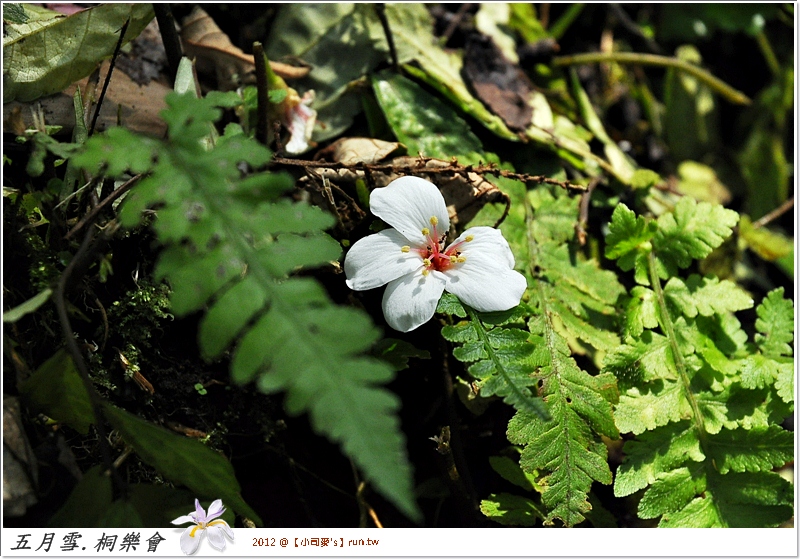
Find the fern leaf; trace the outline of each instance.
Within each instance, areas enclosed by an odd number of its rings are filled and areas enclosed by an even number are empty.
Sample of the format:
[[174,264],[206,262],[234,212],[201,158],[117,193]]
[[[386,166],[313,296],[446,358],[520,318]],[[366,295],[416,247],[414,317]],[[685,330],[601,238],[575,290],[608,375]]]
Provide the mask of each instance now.
[[738,214],[722,207],[703,202],[699,203],[687,196],[680,199],[671,213],[664,213],[654,222],[642,216],[636,216],[632,211],[622,204],[615,209],[609,228],[605,253],[607,258],[618,260],[619,266],[624,272],[635,268],[635,281],[643,286],[649,283],[647,256],[652,250],[656,255],[658,277],[665,279],[678,275],[678,269],[687,267],[693,259],[704,258],[726,238],[732,233],[732,227],[738,222]]
[[480,509],[483,514],[492,520],[500,524],[508,526],[523,526],[530,527],[535,525],[538,519],[543,519],[544,515],[540,506],[530,499],[512,494],[504,493],[499,494],[493,494],[487,499],[481,501]]
[[626,456],[625,460],[618,468],[614,488],[615,495],[619,497],[630,495],[654,483],[658,476],[669,472],[690,461],[700,462],[705,459],[696,432],[688,421],[677,422],[655,431],[649,431],[634,439],[626,442],[623,450]]
[[151,173],[134,188],[120,210],[124,226],[137,225],[145,208],[158,207],[154,228],[164,245],[155,274],[168,279],[173,287],[171,302],[176,315],[207,308],[198,337],[204,357],[215,358],[234,345],[231,378],[238,383],[254,382],[263,393],[286,392],[285,407],[289,414],[309,413],[313,429],[341,445],[375,487],[411,518],[420,518],[412,494],[412,477],[397,416],[400,400],[380,386],[393,378],[394,372],[389,364],[364,355],[380,334],[363,312],[333,305],[321,285],[313,279],[290,276],[297,269],[318,266],[338,258],[342,249],[322,231],[333,224],[333,218],[314,207],[277,198],[292,184],[285,176],[261,172],[242,179],[240,165],[258,168],[270,160],[271,152],[233,129],[210,148],[202,141],[220,111],[214,105],[231,106],[236,96],[218,95],[202,99],[173,95],[167,96],[168,109],[164,114],[170,133],[168,141],[156,142],[120,130],[87,141],[85,152],[77,159],[82,166],[118,174],[127,169]]
[[753,307],[753,300],[746,292],[728,280],[720,281],[714,277],[703,278],[693,273],[685,282],[676,277],[670,278],[664,288],[664,294],[668,301],[686,317],[693,318],[699,314],[703,316],[709,316],[742,310]]
[[524,246],[517,249],[526,251],[535,288],[531,293],[532,318],[528,324],[536,350],[532,356],[542,382],[539,390],[553,419],[547,422],[519,411],[510,422],[507,435],[510,441],[524,446],[520,463],[525,472],[538,472],[543,487],[542,502],[548,510],[545,520],[549,525],[557,518],[569,527],[582,522],[590,511],[589,492],[594,481],[609,484],[612,479],[606,460],[607,450],[599,435],[617,439],[618,431],[613,419],[611,406],[619,399],[614,377],[609,374],[593,376],[580,369],[571,356],[571,347],[579,348],[574,341],[579,339],[593,350],[611,349],[620,343],[614,331],[616,320],[615,304],[623,290],[613,274],[600,270],[596,261],[572,257],[563,241],[573,237],[577,213],[576,201],[560,193],[553,194],[545,189],[537,189],[529,201],[523,190],[511,197],[526,209],[525,230],[529,231]]
[[794,453],[794,439],[793,434],[776,425],[772,425],[767,428],[747,430],[723,430],[718,434],[709,438],[707,446],[710,458],[714,461],[720,474],[725,474],[729,471],[740,472],[751,471],[749,472],[768,471],[776,467],[780,467],[792,460]]
[[711,472],[700,483],[705,486],[705,496],[695,498],[680,510],[664,513],[659,527],[682,527],[686,528],[707,527],[772,527],[780,525],[792,516],[793,490],[791,483],[771,472],[749,473],[733,473],[722,476]]
[[[627,305],[626,344],[605,357],[605,369],[615,373],[628,388],[621,396],[614,415],[619,429],[637,436],[624,444],[625,459],[618,469],[614,490],[616,496],[626,496],[646,488],[637,510],[641,518],[661,518],[659,526],[703,527],[718,526],[774,526],[792,516],[791,499],[786,499],[786,486],[772,477],[755,478],[791,460],[794,450],[792,436],[778,425],[790,412],[789,404],[783,400],[791,373],[782,366],[790,364],[792,317],[791,305],[783,302],[782,294],[768,296],[758,309],[761,322],[755,344],[746,344],[747,338],[733,312],[753,307],[750,296],[731,282],[693,275],[684,280],[675,275],[695,259],[704,258],[725,239],[737,218],[734,212],[683,198],[672,213],[660,216],[650,242],[629,243],[624,236],[640,234],[647,220],[619,207],[612,217],[613,245],[605,253],[620,260],[621,269],[636,268],[635,281],[650,285],[634,287]],[[776,352],[767,356],[766,346]],[[745,492],[739,484],[749,484]]]
[[687,267],[695,259],[705,258],[729,236],[738,220],[738,214],[721,206],[702,202],[696,202],[692,197],[686,196],[678,201],[673,212],[664,213],[658,219],[658,230],[652,240],[653,251],[657,254],[658,274],[662,280],[678,275],[678,269]]
[[[545,418],[550,417],[544,405],[531,391],[530,387],[536,385],[537,379],[533,376],[534,368],[527,359],[534,350],[534,346],[528,342],[529,334],[515,327],[501,325],[493,327],[482,320],[483,315],[470,308],[462,306],[462,310],[469,317],[469,321],[463,321],[455,325],[445,326],[442,330],[443,337],[449,341],[463,344],[453,350],[453,354],[460,362],[473,363],[468,369],[470,374],[475,377],[482,396],[498,395],[508,404],[519,410],[539,415]],[[455,310],[455,296],[446,293],[442,298],[437,310]]]

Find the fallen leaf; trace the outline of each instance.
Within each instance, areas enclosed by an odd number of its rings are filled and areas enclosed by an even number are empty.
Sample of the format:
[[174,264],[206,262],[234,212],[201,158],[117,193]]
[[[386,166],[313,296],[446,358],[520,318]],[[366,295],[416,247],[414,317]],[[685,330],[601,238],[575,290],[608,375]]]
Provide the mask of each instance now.
[[518,65],[509,62],[491,38],[480,34],[473,34],[468,37],[464,57],[464,72],[479,99],[504,121],[510,129],[520,131],[524,130],[530,125],[532,118],[532,109],[528,103],[533,87]]
[[341,138],[317,154],[316,159],[330,157],[332,161],[352,165],[358,163],[373,164],[400,150],[406,151],[403,143],[382,141],[377,139],[355,137],[357,138]]

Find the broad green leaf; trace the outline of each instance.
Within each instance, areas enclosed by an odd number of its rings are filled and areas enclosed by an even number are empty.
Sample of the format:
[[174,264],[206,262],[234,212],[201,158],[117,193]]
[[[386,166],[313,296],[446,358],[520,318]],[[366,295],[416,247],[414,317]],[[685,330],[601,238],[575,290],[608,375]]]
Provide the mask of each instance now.
[[677,188],[682,194],[690,196],[700,202],[707,202],[713,204],[726,205],[731,199],[731,194],[725,185],[720,182],[714,169],[704,164],[689,160],[681,163],[678,167],[678,175],[679,179]]
[[240,487],[230,463],[225,457],[203,445],[199,441],[178,435],[141,419],[106,402],[104,408],[104,415],[127,443],[131,445],[142,460],[155,468],[166,478],[174,482],[182,484],[194,492],[197,497],[203,496],[213,499],[219,498],[240,514],[260,524],[261,520],[240,496]]
[[151,4],[120,4],[110,3],[91,7],[67,17],[52,18],[35,25],[31,22],[19,25],[7,25],[3,40],[3,95],[4,103],[16,100],[25,102],[56,93],[91,73],[100,61],[111,56],[119,39],[119,31],[125,23],[129,22],[123,44],[135,38],[154,17]]
[[507,526],[525,526],[530,527],[535,525],[537,521],[544,518],[544,513],[539,505],[527,498],[507,493],[491,494],[488,499],[482,500],[480,505],[480,509],[483,514],[492,520],[500,524]]
[[419,153],[423,155],[447,160],[452,157],[482,151],[481,143],[464,120],[452,109],[428,93],[415,83],[399,74],[386,71],[372,77],[372,85],[377,99],[398,141],[407,146],[409,153],[415,155]]
[[41,366],[22,384],[21,391],[30,405],[37,410],[56,420],[64,423],[85,435],[95,420],[90,398],[72,359],[65,349],[60,349]]
[[46,288],[33,297],[21,304],[3,313],[3,322],[9,323],[13,323],[17,321],[27,314],[34,312],[45,303],[49,299],[52,292],[52,288]]
[[523,471],[517,462],[506,456],[491,456],[488,461],[493,470],[506,480],[520,487],[529,491],[540,490],[536,481],[536,475]]
[[52,517],[48,523],[48,527],[70,527],[74,528],[107,526],[102,523],[112,502],[112,487],[111,478],[103,473],[104,467],[99,465],[93,467],[83,474],[82,478],[74,488],[64,504]]

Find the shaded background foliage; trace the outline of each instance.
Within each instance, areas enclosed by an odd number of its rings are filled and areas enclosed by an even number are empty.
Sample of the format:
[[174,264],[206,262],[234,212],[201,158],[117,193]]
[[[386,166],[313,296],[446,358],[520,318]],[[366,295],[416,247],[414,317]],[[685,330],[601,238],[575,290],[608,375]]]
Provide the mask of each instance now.
[[[507,69],[477,33],[489,30],[477,5],[428,5],[435,31],[447,49],[462,52],[470,96],[480,94],[482,77],[513,90],[527,79],[564,120],[561,141],[618,162],[608,175],[630,178],[634,164],[658,175],[634,175],[627,186],[611,177],[595,190],[587,230],[590,240],[602,239],[616,203],[660,213],[664,208],[644,195],[653,184],[742,212],[737,238],[700,264],[699,271],[733,279],[751,292],[758,303],[775,286],[793,294],[793,210],[771,219],[768,228],[749,226],[791,198],[794,131],[791,125],[794,57],[791,7],[779,5],[538,5],[513,9],[514,18],[493,35],[499,45],[509,37],[526,79]],[[365,524],[366,502],[386,526],[414,525],[377,492],[359,493],[360,475],[336,445],[315,434],[306,416],[286,417],[280,398],[229,384],[228,362],[202,362],[196,338],[201,315],[172,316],[166,286],[155,281],[156,240],[147,227],[126,231],[114,237],[71,300],[74,329],[86,347],[102,340],[102,347],[88,352],[95,384],[106,399],[149,421],[196,438],[230,458],[244,498],[267,526],[347,526]],[[318,45],[304,43],[316,20],[303,29],[290,5],[205,5],[211,17],[242,50],[250,53],[253,41],[262,41],[271,57],[308,58],[325,69],[290,85],[317,89],[321,123],[315,136],[321,149],[341,135],[401,140],[409,152],[446,159],[459,154],[466,163],[499,159],[519,171],[587,184],[595,172],[569,149],[559,151],[535,135],[526,143],[510,140],[527,127],[526,114],[509,117],[509,104],[467,103],[457,92],[440,89],[450,70],[436,52],[398,74],[391,69],[383,32],[372,6],[361,6],[353,21],[336,17],[347,5],[320,5],[310,10],[322,21],[338,22]],[[480,415],[449,393],[466,390],[462,366],[440,336],[441,325],[435,321],[402,338],[414,347],[410,367],[385,386],[403,401],[399,416],[414,474],[415,492],[426,526],[494,526],[474,505],[488,495],[541,489],[517,467],[518,457],[505,436],[515,410],[494,402]],[[20,146],[4,128],[5,184],[21,193],[4,199],[4,310],[16,307],[53,283],[78,248],[62,238],[79,214],[57,212],[51,196],[65,170],[35,142]],[[78,471],[88,472],[99,463],[95,433],[52,426],[29,412],[23,419],[39,464],[39,503],[5,525],[45,525],[62,508]],[[62,343],[54,311],[47,305],[6,327],[4,394],[16,394],[19,371],[36,370]],[[555,57],[600,50],[661,54],[701,63],[709,72],[754,101],[748,105],[732,103],[696,79],[671,69],[612,64],[557,65]],[[591,525],[650,526],[636,517],[636,500],[616,497],[609,485],[593,484]],[[390,337],[380,312],[380,292],[353,296],[339,276],[327,268],[313,273],[335,302],[363,306]],[[412,31],[424,18],[416,16],[395,27],[399,63],[421,58]],[[163,473],[131,455],[123,470],[130,482],[164,482]],[[449,455],[438,453],[431,437],[442,437],[445,424],[456,430],[452,453],[464,483],[451,482]],[[604,439],[612,473],[623,459],[621,442]],[[752,307],[737,314],[750,337],[755,333],[756,311]],[[370,222],[350,220],[349,239],[366,234]],[[200,76],[204,91],[222,88],[220,75]],[[582,370],[596,370],[591,352],[573,356]],[[345,31],[361,47],[358,60],[340,39]],[[541,523],[542,510],[518,517],[516,524]],[[502,210],[488,206],[478,219],[491,223]],[[176,20],[189,13],[190,5],[175,5]],[[507,222],[525,228],[524,211]],[[511,207],[518,211],[526,204],[524,191]],[[389,7],[389,21],[400,16],[403,8]],[[515,186],[498,179],[500,188],[513,194]],[[627,289],[635,285],[630,277],[618,276]],[[65,447],[75,460],[57,459]],[[151,395],[139,376],[157,388]],[[174,494],[176,515],[185,513]],[[527,119],[542,119],[535,107]],[[236,119],[228,112],[220,125]],[[587,250],[599,252],[596,240]]]

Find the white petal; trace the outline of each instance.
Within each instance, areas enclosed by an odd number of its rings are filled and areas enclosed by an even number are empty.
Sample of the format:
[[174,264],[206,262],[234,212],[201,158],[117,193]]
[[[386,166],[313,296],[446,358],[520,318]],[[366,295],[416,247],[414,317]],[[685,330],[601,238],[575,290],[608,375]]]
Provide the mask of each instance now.
[[401,248],[409,244],[406,238],[395,229],[387,229],[376,234],[370,235],[359,240],[352,246],[345,257],[344,268],[348,287],[355,290],[365,290],[381,286],[401,276],[412,273],[422,267],[422,258],[418,253],[412,250],[406,253],[402,252]]
[[449,218],[444,199],[437,187],[428,181],[418,177],[406,176],[392,181],[388,186],[373,190],[370,197],[370,209],[372,213],[399,231],[413,244],[422,245],[427,242],[425,237],[422,233],[422,228],[428,228],[433,234],[433,228],[431,224],[431,217],[435,217],[439,221],[436,226],[438,235],[446,234],[449,228]]
[[527,286],[525,276],[513,270],[514,259],[507,242],[499,231],[488,227],[476,227],[469,230],[457,240],[465,239],[469,235],[473,236],[472,241],[464,243],[457,248],[466,259],[464,263],[457,264],[443,273],[447,281],[446,290],[456,295],[465,304],[480,312],[503,311],[518,305]]
[[425,277],[420,273],[410,274],[399,278],[389,283],[384,294],[382,306],[387,323],[394,329],[403,332],[414,330],[432,318],[439,300],[445,287],[445,277],[435,270]]
[[207,531],[199,528],[195,531],[193,538],[191,535],[195,527],[196,526],[191,526],[186,528],[180,538],[180,547],[183,552],[188,555],[194,554],[197,550],[200,544],[203,534]]
[[222,552],[226,547],[225,532],[217,525],[207,528],[209,542],[212,547]]
[[216,520],[213,524],[213,526],[223,531],[228,538],[232,541],[234,541],[234,533],[226,521],[219,519],[221,520]]
[[194,516],[196,523],[202,523],[206,522],[206,516],[205,511],[200,504],[198,499],[195,499],[196,512]]
[[173,525],[178,525],[183,524],[187,522],[191,522],[193,523],[195,522],[193,517],[189,515],[184,515],[186,516],[181,516],[171,521]]
[[224,507],[221,499],[217,499],[211,503],[209,507],[208,512],[206,519],[207,522],[212,520],[222,515],[225,511],[225,507]]

